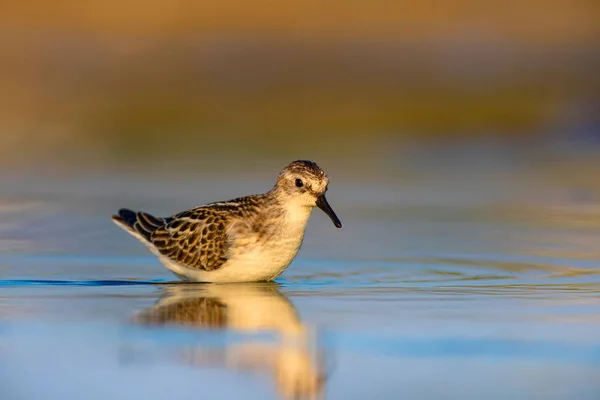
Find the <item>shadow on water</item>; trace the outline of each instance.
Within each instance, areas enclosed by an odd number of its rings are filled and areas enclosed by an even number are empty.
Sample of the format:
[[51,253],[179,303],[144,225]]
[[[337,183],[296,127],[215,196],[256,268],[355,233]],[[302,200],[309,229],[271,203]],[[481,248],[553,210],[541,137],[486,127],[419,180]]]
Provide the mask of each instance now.
[[[247,371],[271,376],[281,397],[288,398],[321,398],[326,381],[327,371],[324,349],[318,345],[315,331],[303,323],[295,307],[278,289],[276,284],[257,284],[220,285],[204,284],[171,284],[161,287],[162,295],[154,305],[135,313],[130,319],[133,323],[152,330],[152,334],[160,343],[161,334],[170,329],[181,329],[228,334],[243,334],[245,340],[230,342],[221,337],[225,342],[223,346],[212,346],[205,341],[165,348],[159,344],[158,348],[141,348],[139,341],[123,347],[121,360],[130,364],[137,361],[145,364],[150,360],[167,352],[167,358],[179,364],[201,367],[220,367],[235,371]],[[256,335],[271,334],[275,336],[275,340],[251,339]]]

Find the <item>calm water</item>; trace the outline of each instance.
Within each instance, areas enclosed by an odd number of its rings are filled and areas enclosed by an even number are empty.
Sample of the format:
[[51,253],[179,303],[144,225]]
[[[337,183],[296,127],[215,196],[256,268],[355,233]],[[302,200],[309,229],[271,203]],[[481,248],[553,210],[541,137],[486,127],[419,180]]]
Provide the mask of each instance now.
[[259,399],[307,396],[336,399],[460,398],[475,399],[600,399],[600,209],[597,187],[579,175],[524,168],[520,170],[456,171],[417,176],[341,176],[330,185],[329,200],[345,225],[339,231],[319,209],[314,211],[300,255],[275,284],[207,285],[179,283],[143,246],[111,223],[109,214],[121,206],[140,208],[163,216],[190,206],[269,189],[273,173],[185,178],[176,174],[157,177],[108,174],[87,174],[52,177],[3,176],[0,212],[0,399]]

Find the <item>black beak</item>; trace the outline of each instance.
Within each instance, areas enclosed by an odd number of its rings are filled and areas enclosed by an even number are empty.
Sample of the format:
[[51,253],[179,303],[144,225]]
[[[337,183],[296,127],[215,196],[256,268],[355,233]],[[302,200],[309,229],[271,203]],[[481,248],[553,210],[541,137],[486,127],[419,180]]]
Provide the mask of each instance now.
[[316,205],[328,215],[334,224],[337,228],[341,228],[342,226],[341,222],[329,204],[324,194],[321,195],[317,197]]

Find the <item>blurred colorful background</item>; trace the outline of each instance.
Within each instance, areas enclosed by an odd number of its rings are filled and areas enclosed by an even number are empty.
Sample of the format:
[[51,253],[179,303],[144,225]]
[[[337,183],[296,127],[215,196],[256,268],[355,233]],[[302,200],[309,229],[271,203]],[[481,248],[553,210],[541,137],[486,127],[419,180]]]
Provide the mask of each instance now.
[[192,169],[197,163],[247,159],[278,156],[286,159],[300,155],[339,160],[351,166],[356,157],[375,163],[389,148],[480,138],[514,141],[535,151],[541,140],[556,140],[556,136],[598,140],[600,93],[600,3],[592,0],[542,0],[522,1],[460,0],[450,3],[438,0],[410,1],[240,1],[75,1],[67,0],[22,2],[7,0],[0,15],[0,160],[5,166],[59,168],[71,165],[137,165],[189,161]]

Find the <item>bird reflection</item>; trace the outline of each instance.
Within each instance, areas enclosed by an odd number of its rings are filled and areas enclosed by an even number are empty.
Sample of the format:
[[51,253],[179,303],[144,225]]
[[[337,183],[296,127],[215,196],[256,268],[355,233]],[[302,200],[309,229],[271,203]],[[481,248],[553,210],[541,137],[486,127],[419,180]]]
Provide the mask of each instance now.
[[275,334],[279,340],[269,342],[254,340],[225,344],[224,349],[200,345],[178,352],[178,361],[197,366],[223,366],[229,369],[268,373],[274,380],[280,396],[284,398],[322,398],[326,377],[325,354],[316,344],[314,332],[303,324],[293,304],[279,292],[275,283],[258,284],[217,285],[211,284],[176,284],[165,286],[163,295],[156,304],[135,314],[131,320],[137,324],[156,327],[161,326],[184,327],[189,329],[220,330],[245,334],[268,333]]

